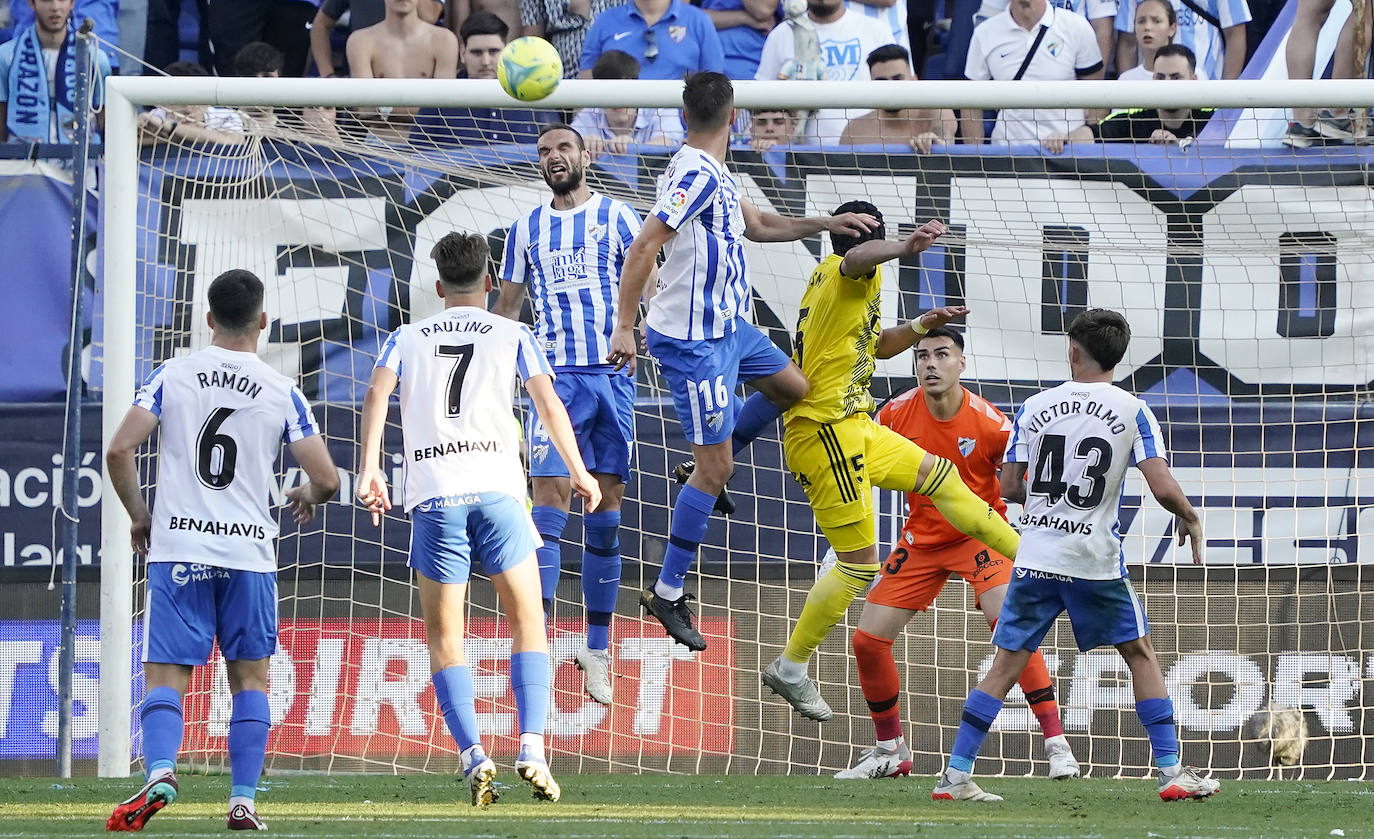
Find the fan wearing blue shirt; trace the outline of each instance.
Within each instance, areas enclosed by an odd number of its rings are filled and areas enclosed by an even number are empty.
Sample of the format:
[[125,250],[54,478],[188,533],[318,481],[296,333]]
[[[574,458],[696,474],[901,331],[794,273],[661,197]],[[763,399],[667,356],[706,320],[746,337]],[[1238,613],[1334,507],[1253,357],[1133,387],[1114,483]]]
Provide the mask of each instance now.
[[711,20],[705,12],[680,0],[633,0],[623,5],[606,10],[592,24],[583,45],[579,69],[581,77],[589,79],[592,66],[603,52],[614,49],[628,53],[640,63],[640,79],[680,80],[690,73],[701,71],[724,72],[725,60],[721,44]]

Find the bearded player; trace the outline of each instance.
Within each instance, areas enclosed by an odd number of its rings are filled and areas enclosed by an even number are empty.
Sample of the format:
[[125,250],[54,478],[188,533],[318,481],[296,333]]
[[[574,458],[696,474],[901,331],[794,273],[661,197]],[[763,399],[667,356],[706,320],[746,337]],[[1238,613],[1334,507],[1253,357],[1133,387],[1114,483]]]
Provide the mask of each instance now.
[[[950,525],[926,497],[912,492],[907,497],[910,512],[899,541],[883,565],[876,586],[871,589],[852,640],[862,690],[875,726],[876,743],[855,766],[835,774],[838,779],[866,779],[909,775],[913,758],[902,734],[899,673],[892,651],[893,641],[916,613],[928,609],[952,574],[958,574],[975,589],[977,605],[994,627],[1011,575],[1012,561]],[[998,474],[1012,425],[1000,411],[962,386],[959,379],[965,367],[963,336],[948,327],[936,327],[916,341],[916,361],[920,386],[892,399],[876,415],[877,422],[955,465],[963,482],[1005,519],[1006,505],[999,495]],[[1018,680],[1044,735],[1051,780],[1077,777],[1080,771],[1061,726],[1051,680],[1043,658],[1037,650]]]

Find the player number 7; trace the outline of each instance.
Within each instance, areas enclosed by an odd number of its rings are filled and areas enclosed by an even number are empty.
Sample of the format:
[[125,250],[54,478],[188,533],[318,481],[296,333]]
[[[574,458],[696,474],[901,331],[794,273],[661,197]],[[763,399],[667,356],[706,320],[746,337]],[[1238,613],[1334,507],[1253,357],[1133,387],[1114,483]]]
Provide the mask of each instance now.
[[456,358],[449,377],[446,413],[449,418],[456,418],[461,414],[462,392],[463,385],[473,354],[473,345],[440,345],[435,348],[436,356]]

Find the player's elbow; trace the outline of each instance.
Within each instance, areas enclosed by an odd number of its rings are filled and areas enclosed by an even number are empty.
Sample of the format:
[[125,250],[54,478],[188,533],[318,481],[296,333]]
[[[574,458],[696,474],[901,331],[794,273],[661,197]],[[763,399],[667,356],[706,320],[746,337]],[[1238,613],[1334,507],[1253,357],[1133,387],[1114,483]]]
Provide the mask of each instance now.
[[105,453],[105,460],[107,472],[111,472],[131,463],[134,457],[134,450],[128,446],[112,443]]
[[317,490],[316,497],[325,500],[335,497],[339,491],[341,483],[337,470],[332,468],[326,471],[322,471],[318,474],[310,476],[311,483]]

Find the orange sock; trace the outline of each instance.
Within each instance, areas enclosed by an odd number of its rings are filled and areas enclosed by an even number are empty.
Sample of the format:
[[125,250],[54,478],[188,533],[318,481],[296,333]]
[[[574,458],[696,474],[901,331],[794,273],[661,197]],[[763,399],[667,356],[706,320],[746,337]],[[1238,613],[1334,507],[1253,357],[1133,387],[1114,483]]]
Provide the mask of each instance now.
[[856,660],[861,690],[867,702],[874,723],[877,741],[892,740],[902,736],[902,725],[899,705],[900,679],[892,652],[893,640],[881,638],[857,629],[851,639]]
[[1045,738],[1060,736],[1063,732],[1053,688],[1046,664],[1041,654],[1037,650],[1029,660],[1018,681]]

